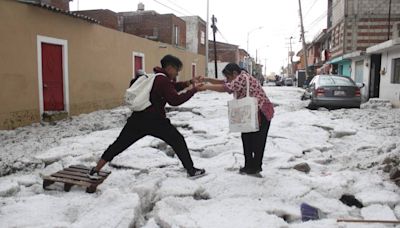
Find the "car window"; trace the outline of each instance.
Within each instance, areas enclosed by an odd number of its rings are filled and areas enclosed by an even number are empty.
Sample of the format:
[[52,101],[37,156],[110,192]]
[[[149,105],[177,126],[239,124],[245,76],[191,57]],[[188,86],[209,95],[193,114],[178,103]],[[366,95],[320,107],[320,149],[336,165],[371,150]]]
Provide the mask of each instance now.
[[353,86],[354,84],[349,78],[339,77],[332,77],[332,78],[334,81],[336,85],[343,86]]
[[350,79],[349,78],[341,77],[337,77],[327,76],[325,77],[320,77],[319,81],[320,85],[325,86],[352,86],[354,85]]
[[320,77],[319,80],[319,84],[322,86],[330,86],[335,85],[335,83],[332,79],[331,77]]

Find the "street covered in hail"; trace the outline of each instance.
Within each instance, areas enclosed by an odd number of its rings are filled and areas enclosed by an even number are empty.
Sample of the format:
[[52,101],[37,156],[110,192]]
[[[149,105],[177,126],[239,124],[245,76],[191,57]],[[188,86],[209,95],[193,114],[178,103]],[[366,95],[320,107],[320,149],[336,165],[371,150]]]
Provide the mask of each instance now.
[[[124,106],[110,110],[104,110],[78,116],[54,123],[43,123],[0,132],[0,227],[209,227],[397,227],[392,224],[366,224],[337,222],[337,219],[396,220],[400,218],[400,189],[390,177],[390,167],[398,167],[400,162],[400,110],[375,103],[364,103],[360,109],[314,110],[307,109],[308,101],[299,100],[304,90],[293,87],[274,87],[264,86],[264,90],[275,106],[275,113],[269,132],[263,162],[262,178],[239,174],[239,169],[243,164],[243,151],[240,133],[229,133],[227,114],[227,101],[232,99],[232,95],[213,92],[199,92],[189,101],[178,107],[167,106],[168,116],[185,138],[195,165],[206,169],[207,175],[194,180],[187,178],[186,172],[170,147],[160,140],[152,137],[145,137],[112,160],[103,170],[112,172],[93,194],[88,194],[81,186],[73,186],[69,192],[65,192],[62,185],[53,184],[45,191],[42,186],[44,177],[72,165],[94,166],[105,149],[114,141],[131,112]],[[320,210],[320,216],[317,220],[302,222],[300,206],[303,202]],[[343,201],[343,196],[354,196],[358,205],[346,205]]]

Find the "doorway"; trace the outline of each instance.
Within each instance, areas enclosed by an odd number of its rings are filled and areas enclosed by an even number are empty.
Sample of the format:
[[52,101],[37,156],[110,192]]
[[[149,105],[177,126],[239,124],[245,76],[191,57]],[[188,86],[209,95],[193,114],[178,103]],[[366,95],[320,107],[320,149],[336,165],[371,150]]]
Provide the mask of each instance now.
[[381,59],[381,54],[375,54],[371,56],[370,76],[369,91],[369,98],[379,98],[380,79]]
[[45,113],[69,113],[69,102],[68,79],[68,66],[67,41],[65,40],[42,36],[37,36],[37,50],[38,72],[39,97],[40,113],[42,119]]

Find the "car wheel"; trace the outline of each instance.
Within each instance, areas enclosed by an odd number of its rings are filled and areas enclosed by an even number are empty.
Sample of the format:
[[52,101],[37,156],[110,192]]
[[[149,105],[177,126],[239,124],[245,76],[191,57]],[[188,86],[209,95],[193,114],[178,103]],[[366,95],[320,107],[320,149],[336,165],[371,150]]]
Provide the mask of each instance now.
[[315,110],[319,107],[313,102],[312,98],[308,106],[306,107],[311,110]]

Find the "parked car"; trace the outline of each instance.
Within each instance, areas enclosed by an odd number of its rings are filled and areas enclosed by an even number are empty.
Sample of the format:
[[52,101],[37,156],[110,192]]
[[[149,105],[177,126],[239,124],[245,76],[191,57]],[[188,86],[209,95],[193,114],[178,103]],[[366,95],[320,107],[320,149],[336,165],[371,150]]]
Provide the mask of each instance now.
[[302,99],[310,99],[309,108],[314,109],[319,107],[334,108],[359,108],[361,103],[361,98],[360,89],[365,85],[363,84],[357,85],[351,78],[343,76],[337,75],[316,75],[311,81],[306,89],[305,93],[303,94]]
[[293,86],[294,84],[294,82],[292,78],[285,78],[284,83],[285,86]]

